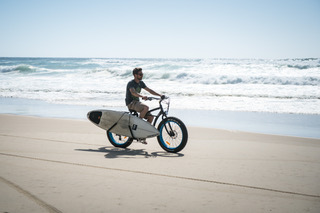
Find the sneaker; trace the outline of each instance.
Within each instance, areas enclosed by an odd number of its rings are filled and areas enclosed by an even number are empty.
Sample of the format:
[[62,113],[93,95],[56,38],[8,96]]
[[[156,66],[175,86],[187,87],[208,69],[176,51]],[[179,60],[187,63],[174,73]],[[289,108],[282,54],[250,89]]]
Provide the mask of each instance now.
[[146,145],[147,144],[146,139],[140,139],[139,142]]

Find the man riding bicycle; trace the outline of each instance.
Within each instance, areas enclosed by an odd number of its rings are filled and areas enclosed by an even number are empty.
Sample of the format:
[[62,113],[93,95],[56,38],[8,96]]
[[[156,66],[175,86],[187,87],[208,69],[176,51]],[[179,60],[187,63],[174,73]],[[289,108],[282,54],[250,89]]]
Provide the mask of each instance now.
[[145,118],[151,124],[153,120],[153,116],[147,114],[148,110],[149,112],[149,107],[146,105],[140,102],[140,96],[143,100],[147,100],[148,97],[140,94],[142,88],[143,89],[144,89],[153,95],[159,96],[161,97],[162,95],[147,87],[145,83],[142,80],[143,77],[142,68],[134,68],[133,73],[134,79],[128,82],[126,90],[126,97],[125,101],[127,106],[129,110],[133,110],[139,112],[140,114],[140,118]]

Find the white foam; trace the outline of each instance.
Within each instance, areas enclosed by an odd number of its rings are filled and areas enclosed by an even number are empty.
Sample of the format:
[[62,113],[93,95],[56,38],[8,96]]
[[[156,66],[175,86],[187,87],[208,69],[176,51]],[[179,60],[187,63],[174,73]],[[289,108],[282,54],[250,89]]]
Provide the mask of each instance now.
[[144,80],[148,87],[172,97],[173,107],[181,109],[195,109],[218,110],[273,112],[302,113],[309,114],[320,114],[320,59],[259,60],[227,59],[38,59],[16,59],[0,58],[0,97],[11,97],[43,100],[47,102],[110,107],[124,107],[125,88],[128,81],[132,79],[132,68],[142,66],[144,74]]

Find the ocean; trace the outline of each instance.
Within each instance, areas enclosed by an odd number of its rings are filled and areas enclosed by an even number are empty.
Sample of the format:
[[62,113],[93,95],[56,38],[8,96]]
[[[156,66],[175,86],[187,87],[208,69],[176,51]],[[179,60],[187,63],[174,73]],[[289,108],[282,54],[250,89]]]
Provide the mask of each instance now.
[[102,58],[0,58],[0,97],[20,98],[46,101],[50,103],[78,105],[112,107],[124,107],[125,90],[127,82],[133,78],[132,73],[133,68],[138,67],[143,68],[145,82],[148,87],[171,98],[172,108],[183,109],[218,110],[256,112],[290,113],[301,114],[320,114],[320,58],[268,60],[256,59],[142,59]]
[[[185,112],[196,112],[200,111],[217,115],[233,115],[238,112],[242,115],[249,115],[245,113],[258,113],[262,115],[269,113],[290,116],[299,116],[304,115],[309,118],[317,118],[312,124],[315,131],[320,130],[320,58],[290,59],[171,59],[115,58],[2,58],[0,60],[0,94],[2,109],[0,113],[12,113],[19,114],[19,107],[27,105],[30,112],[30,103],[35,103],[33,108],[39,110],[28,114],[38,114],[44,110],[36,107],[38,103],[43,103],[42,107],[55,106],[64,106],[64,109],[80,108],[85,109],[108,108],[125,109],[125,98],[126,84],[133,78],[132,71],[134,67],[142,67],[144,74],[144,81],[148,87],[160,93],[170,97],[171,103],[170,107],[181,115]],[[47,112],[50,118],[54,110]],[[156,101],[147,105],[156,106]],[[197,123],[205,122],[202,120]]]

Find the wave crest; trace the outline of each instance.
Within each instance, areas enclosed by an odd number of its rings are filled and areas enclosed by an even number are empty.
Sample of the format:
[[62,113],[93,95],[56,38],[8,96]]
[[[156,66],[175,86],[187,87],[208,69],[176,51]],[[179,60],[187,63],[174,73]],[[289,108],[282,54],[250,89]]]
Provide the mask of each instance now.
[[32,73],[36,71],[36,68],[30,65],[26,65],[22,64],[23,65],[9,66],[1,66],[0,68],[0,72],[3,73],[15,72],[24,73]]

